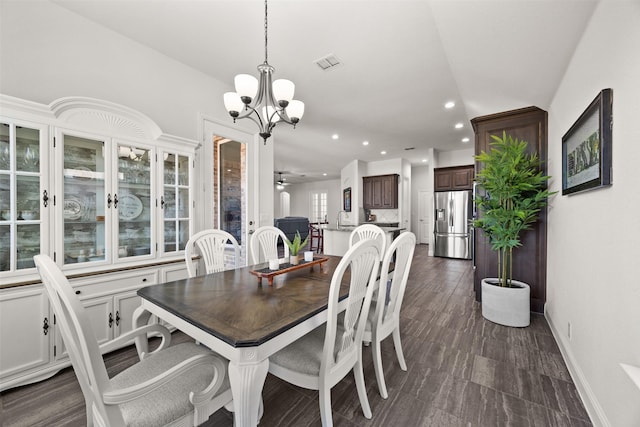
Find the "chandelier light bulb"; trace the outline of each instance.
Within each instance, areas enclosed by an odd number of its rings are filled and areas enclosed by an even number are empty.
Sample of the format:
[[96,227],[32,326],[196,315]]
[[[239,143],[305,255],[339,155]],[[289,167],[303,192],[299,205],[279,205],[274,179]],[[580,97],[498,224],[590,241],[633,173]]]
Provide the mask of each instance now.
[[283,79],[278,79],[273,82],[273,94],[275,99],[281,107],[285,108],[293,98],[295,89],[295,84],[289,80]]
[[235,119],[244,108],[244,104],[240,96],[235,92],[226,92],[224,95],[224,104],[226,109],[229,113]]
[[259,82],[255,77],[247,74],[239,74],[234,78],[235,88],[237,93],[245,104],[249,104],[255,97],[258,91],[258,86]]
[[304,107],[305,109],[304,103],[298,100],[292,100],[286,109],[286,113],[294,124],[295,124],[301,119],[304,114]]

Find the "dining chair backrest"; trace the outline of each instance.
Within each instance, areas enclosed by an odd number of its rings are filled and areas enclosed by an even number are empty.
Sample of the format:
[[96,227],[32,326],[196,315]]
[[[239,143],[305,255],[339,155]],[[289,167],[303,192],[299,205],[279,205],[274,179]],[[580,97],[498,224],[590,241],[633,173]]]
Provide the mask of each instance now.
[[387,246],[386,233],[380,227],[373,224],[362,224],[354,229],[351,233],[349,237],[349,246],[353,246],[353,244],[361,240],[366,239],[373,239],[377,241],[379,250],[382,258],[384,254]]
[[[390,321],[395,320],[399,321],[399,315],[407,283],[416,243],[416,237],[414,233],[406,231],[400,234],[390,245],[385,254],[382,262],[380,280],[380,288],[387,291],[378,296],[378,303],[376,306],[377,325],[382,325]],[[393,261],[393,273],[389,280],[389,269]]]
[[250,250],[252,258],[252,264],[258,264],[260,261],[260,254],[264,255],[263,263],[273,259],[279,259],[278,252],[278,242],[281,241],[284,247],[284,258],[289,259],[289,248],[286,242],[286,234],[278,228],[273,226],[264,226],[255,230],[250,239]]
[[[337,267],[332,277],[328,301],[328,316],[320,372],[320,376],[336,375],[342,378],[348,371],[352,369],[360,354],[363,336],[380,265],[380,258],[377,242],[368,239],[355,243],[343,257]],[[344,316],[339,318],[339,302],[340,289],[345,273],[349,269],[349,289]],[[342,331],[342,336],[336,338],[338,330]],[[338,319],[344,323],[338,326]]]
[[[384,256],[381,265],[380,284],[374,312],[369,316],[363,340],[372,343],[373,361],[379,389],[381,396],[386,399],[388,395],[382,365],[381,341],[392,334],[396,353],[401,369],[405,371],[407,370],[402,348],[400,334],[400,311],[405,292],[416,243],[416,235],[411,232],[403,232],[391,243]],[[389,270],[393,262],[393,271],[390,276]]]
[[185,259],[189,277],[195,277],[197,272],[192,258],[199,253],[205,266],[205,274],[209,274],[239,267],[240,265],[240,247],[234,236],[224,230],[214,229],[207,229],[199,232],[193,235],[187,243],[185,250]]
[[124,421],[118,406],[112,405],[104,405],[101,393],[108,388],[109,379],[92,325],[92,322],[67,279],[51,258],[45,255],[36,255],[34,260],[53,310],[57,317],[57,326],[61,334],[83,393],[89,414],[91,408],[101,413],[102,417],[122,425]]

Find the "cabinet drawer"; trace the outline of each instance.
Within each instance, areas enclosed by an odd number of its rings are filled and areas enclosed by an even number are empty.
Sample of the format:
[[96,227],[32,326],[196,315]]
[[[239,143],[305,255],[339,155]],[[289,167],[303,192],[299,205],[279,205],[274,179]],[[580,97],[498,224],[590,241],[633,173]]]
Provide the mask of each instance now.
[[105,294],[110,294],[122,290],[142,287],[159,283],[159,276],[157,270],[151,271],[147,270],[140,272],[135,272],[111,274],[104,276],[96,276],[74,280],[72,284],[78,295],[83,299],[88,296],[95,296]]

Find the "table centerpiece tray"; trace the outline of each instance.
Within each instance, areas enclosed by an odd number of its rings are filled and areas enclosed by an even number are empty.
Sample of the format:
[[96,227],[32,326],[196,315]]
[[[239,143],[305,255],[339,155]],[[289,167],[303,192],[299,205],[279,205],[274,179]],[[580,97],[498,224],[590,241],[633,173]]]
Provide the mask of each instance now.
[[314,257],[313,261],[308,261],[300,260],[299,264],[282,263],[277,270],[271,270],[268,266],[262,269],[250,270],[250,273],[254,275],[258,278],[258,283],[261,284],[263,277],[267,279],[270,286],[272,286],[274,277],[278,275],[306,268],[312,268],[316,265],[320,265],[328,260],[328,257]]

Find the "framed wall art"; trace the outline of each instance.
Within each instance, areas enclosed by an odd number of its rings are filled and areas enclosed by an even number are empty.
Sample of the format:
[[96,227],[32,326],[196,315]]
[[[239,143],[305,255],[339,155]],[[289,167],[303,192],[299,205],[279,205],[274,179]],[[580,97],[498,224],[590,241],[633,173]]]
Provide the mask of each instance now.
[[343,190],[343,208],[345,212],[351,212],[351,187],[349,187]]
[[611,185],[612,167],[611,161],[612,151],[612,89],[604,89],[596,97],[562,138],[562,194],[565,195]]

